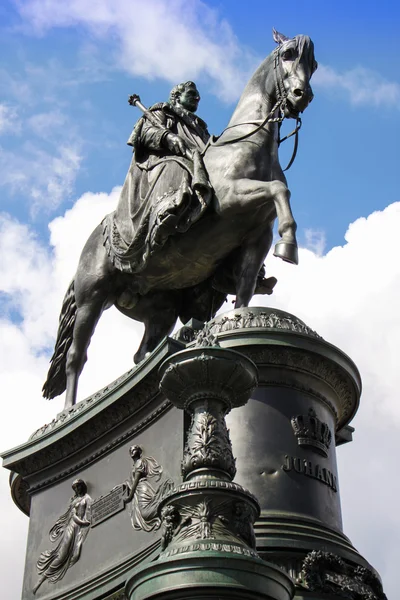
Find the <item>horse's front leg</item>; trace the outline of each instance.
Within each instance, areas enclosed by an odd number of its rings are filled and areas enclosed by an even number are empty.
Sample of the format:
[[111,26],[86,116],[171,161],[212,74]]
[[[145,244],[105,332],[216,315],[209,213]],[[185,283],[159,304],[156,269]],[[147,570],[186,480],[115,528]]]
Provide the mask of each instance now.
[[229,218],[252,212],[264,206],[269,202],[273,202],[275,206],[278,223],[278,231],[282,239],[275,245],[274,255],[294,264],[298,264],[296,233],[297,226],[292,213],[290,203],[290,192],[285,184],[278,180],[267,182],[249,179],[240,179],[230,182],[228,193],[220,200],[216,207],[217,212],[223,216],[224,214]]
[[118,309],[127,316],[143,323],[145,327],[145,331],[139,347],[134,357],[135,364],[139,363],[150,353],[154,350],[163,339],[171,333],[176,323],[181,305],[181,301],[182,291],[169,291],[151,292],[143,296],[139,296],[138,301],[134,307],[130,309],[123,308],[117,305]]
[[285,190],[280,191],[274,196],[274,200],[278,222],[278,232],[282,239],[275,244],[274,256],[278,257],[287,262],[298,265],[298,250],[296,236],[297,225],[293,216],[290,204],[290,192],[286,186],[284,186]]

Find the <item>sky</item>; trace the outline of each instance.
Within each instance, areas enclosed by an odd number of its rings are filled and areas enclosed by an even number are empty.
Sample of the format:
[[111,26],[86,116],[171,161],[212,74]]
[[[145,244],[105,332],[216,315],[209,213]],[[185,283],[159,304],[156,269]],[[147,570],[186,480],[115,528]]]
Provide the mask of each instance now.
[[[2,393],[1,448],[5,450],[26,441],[30,434],[62,410],[63,397],[47,403],[40,395],[53,347],[62,298],[74,273],[83,243],[102,217],[114,209],[132,156],[126,142],[139,113],[126,102],[129,95],[138,92],[146,106],[167,99],[172,85],[190,79],[197,83],[202,97],[198,113],[216,135],[224,129],[248,78],[263,58],[273,50],[272,26],[289,37],[303,32],[313,39],[319,68],[312,80],[315,99],[304,114],[298,156],[288,175],[300,246],[300,265],[295,267],[268,256],[267,271],[279,279],[273,297],[254,296],[252,305],[271,305],[291,312],[351,356],[360,370],[364,385],[359,413],[352,424],[356,429],[353,442],[338,449],[339,479],[345,532],[362,555],[380,572],[388,599],[396,597],[400,531],[398,462],[400,431],[400,377],[398,343],[400,336],[400,266],[399,261],[400,195],[398,189],[400,102],[400,40],[398,33],[400,6],[385,0],[360,4],[342,0],[270,2],[266,0],[231,1],[135,0],[1,0],[0,5],[0,381]],[[141,336],[142,327],[111,309],[104,314],[95,333],[80,385],[80,400],[129,369]],[[28,520],[12,503],[8,489],[8,471],[0,473],[0,566],[3,600],[20,598]],[[291,156],[291,141],[281,152],[282,164]],[[293,123],[283,124],[288,132]]]

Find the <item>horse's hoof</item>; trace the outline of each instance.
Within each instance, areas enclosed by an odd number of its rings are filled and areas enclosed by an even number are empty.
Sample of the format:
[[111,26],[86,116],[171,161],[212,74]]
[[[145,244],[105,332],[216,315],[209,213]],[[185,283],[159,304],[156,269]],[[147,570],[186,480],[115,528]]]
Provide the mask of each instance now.
[[278,257],[287,262],[297,265],[298,263],[298,251],[297,244],[292,242],[286,242],[282,240],[277,242],[275,246],[274,252],[274,256]]

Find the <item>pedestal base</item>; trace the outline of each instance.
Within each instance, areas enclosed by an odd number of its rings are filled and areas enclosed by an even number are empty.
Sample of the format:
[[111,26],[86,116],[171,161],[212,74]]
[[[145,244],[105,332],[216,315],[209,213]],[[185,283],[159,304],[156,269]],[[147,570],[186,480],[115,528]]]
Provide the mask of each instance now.
[[[343,533],[335,446],[349,440],[349,423],[357,411],[361,387],[359,371],[347,356],[327,342],[294,315],[275,309],[253,307],[238,309],[217,317],[206,326],[199,349],[199,323],[184,327],[178,340],[167,339],[142,363],[98,393],[78,404],[35,432],[27,443],[4,454],[4,465],[15,473],[11,480],[13,499],[30,518],[23,600],[92,600],[199,599],[215,598],[291,600],[296,585],[296,600],[360,599],[387,600],[378,576]],[[54,583],[48,577],[33,595],[40,577],[37,560],[55,547],[48,533],[65,513],[71,501],[71,487],[77,478],[85,481],[92,501],[90,526],[78,560]],[[131,502],[123,503],[124,482],[132,483],[138,472],[141,476]],[[163,364],[163,385],[160,393],[158,368]],[[181,466],[185,480],[181,483]]]
[[126,585],[126,596],[128,600],[176,600],[180,599],[191,600],[221,599],[250,600],[292,600],[294,593],[294,586],[289,577],[278,568],[257,558],[240,556],[236,556],[222,552],[209,550],[186,553],[178,557],[173,557],[152,563],[135,572]]

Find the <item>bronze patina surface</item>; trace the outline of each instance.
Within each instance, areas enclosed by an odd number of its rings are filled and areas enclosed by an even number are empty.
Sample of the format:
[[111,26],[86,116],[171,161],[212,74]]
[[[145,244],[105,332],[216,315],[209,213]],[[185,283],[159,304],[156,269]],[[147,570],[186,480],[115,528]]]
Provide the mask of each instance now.
[[84,365],[91,336],[103,311],[114,304],[124,315],[145,323],[145,333],[134,360],[138,363],[171,332],[179,316],[183,324],[193,317],[205,321],[214,316],[229,292],[236,295],[236,307],[248,306],[254,292],[270,294],[277,279],[263,277],[263,264],[271,246],[273,225],[277,217],[280,239],[275,247],[275,255],[286,261],[297,263],[296,225],[290,206],[290,194],[278,155],[280,123],[286,118],[297,119],[313,98],[310,80],[317,66],[312,42],[308,36],[300,35],[290,39],[274,31],[277,47],[261,64],[248,83],[227,127],[218,140],[210,139],[205,122],[194,115],[201,97],[194,82],[187,82],[173,88],[169,102],[157,104],[145,111],[129,140],[135,151],[116,211],[107,217],[94,231],[84,247],[76,274],[68,289],[62,307],[56,346],[43,392],[45,397],[52,398],[66,390],[66,408],[76,403],[78,379]]

